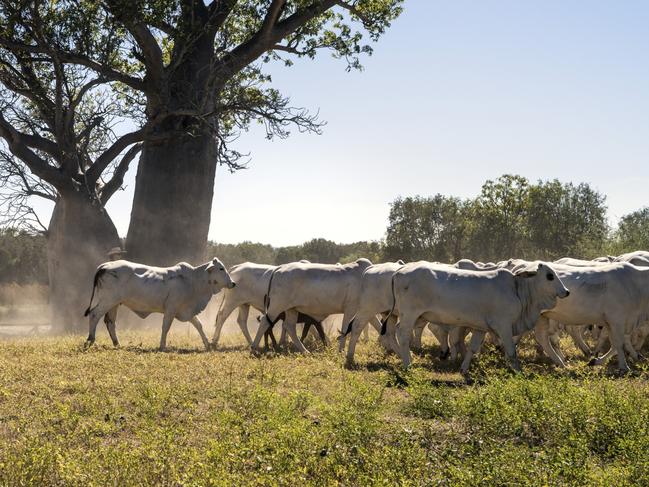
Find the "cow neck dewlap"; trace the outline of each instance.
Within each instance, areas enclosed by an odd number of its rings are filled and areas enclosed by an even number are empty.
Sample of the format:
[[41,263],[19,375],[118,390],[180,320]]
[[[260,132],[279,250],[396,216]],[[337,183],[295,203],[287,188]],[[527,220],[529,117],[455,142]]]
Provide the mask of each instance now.
[[540,316],[542,310],[554,308],[557,298],[548,296],[546,299],[542,299],[539,292],[535,289],[536,277],[527,278],[522,276],[514,276],[516,292],[521,304],[521,312],[519,318],[515,324],[513,331],[514,335],[520,335],[530,330],[534,327]]

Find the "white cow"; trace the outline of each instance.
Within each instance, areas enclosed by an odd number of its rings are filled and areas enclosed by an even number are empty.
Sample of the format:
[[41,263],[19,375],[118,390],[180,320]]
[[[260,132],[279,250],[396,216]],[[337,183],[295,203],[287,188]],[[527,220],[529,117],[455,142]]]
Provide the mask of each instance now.
[[278,267],[269,265],[246,262],[232,267],[229,272],[232,279],[237,283],[237,287],[231,290],[225,291],[223,300],[215,322],[215,329],[212,343],[213,347],[217,346],[223,326],[226,320],[235,309],[239,307],[237,322],[243,334],[249,345],[253,342],[247,326],[249,311],[251,306],[262,313],[264,309],[264,297],[267,292],[271,274]]
[[635,251],[629,253],[623,254],[615,258],[613,262],[628,262],[632,264],[637,266],[644,267],[649,266],[649,251]]
[[[368,323],[375,326],[379,325],[376,315],[390,313],[393,301],[392,296],[392,278],[395,272],[405,265],[402,261],[377,264],[367,267],[363,273],[360,285],[360,290],[355,300],[349,302],[344,312],[349,319],[343,322],[343,333],[339,340],[339,351],[343,351],[346,336],[351,335],[347,351],[346,360],[348,367],[353,363],[355,348],[362,331],[367,327]],[[388,334],[384,346],[389,349],[398,350],[397,344],[393,334]]]
[[85,316],[89,316],[89,335],[86,342],[86,348],[94,343],[97,324],[103,315],[114,346],[119,345],[115,329],[115,322],[119,305],[125,305],[143,318],[154,312],[163,313],[162,331],[159,350],[164,351],[166,347],[166,337],[174,319],[191,322],[199,333],[207,350],[211,347],[197,315],[204,310],[212,296],[225,287],[234,288],[235,284],[221,262],[215,257],[213,260],[197,267],[183,262],[171,267],[156,267],[120,260],[103,263],[98,267],[94,277],[93,289],[89,307],[85,312]]
[[537,325],[542,329],[549,326],[547,319],[553,319],[567,325],[585,326],[590,324],[607,326],[612,348],[604,356],[594,360],[593,364],[600,364],[614,352],[618,355],[618,369],[623,372],[629,370],[625,357],[625,350],[633,359],[637,359],[637,354],[631,343],[633,334],[638,326],[649,320],[649,268],[640,268],[627,263],[613,263],[590,267],[577,267],[558,264],[552,264],[553,269],[571,291],[570,297],[557,302],[556,306],[544,312]]
[[265,311],[251,349],[257,350],[262,336],[279,317],[281,313],[285,313],[284,325],[290,337],[300,352],[308,352],[297,335],[295,327],[299,313],[303,313],[320,321],[330,315],[343,313],[343,323],[348,323],[351,318],[347,311],[352,303],[357,300],[363,271],[372,264],[368,259],[359,259],[353,263],[342,265],[295,263],[281,265],[273,272],[268,289]]
[[[268,291],[268,286],[271,274],[278,266],[269,265],[246,262],[232,267],[229,272],[231,277],[237,284],[236,288],[225,291],[223,299],[215,321],[215,327],[212,346],[217,347],[223,325],[232,312],[238,308],[238,315],[237,322],[248,344],[253,344],[247,325],[249,314],[250,306],[263,314],[264,308],[264,297]],[[321,323],[305,315],[299,314],[298,323],[304,323],[303,338],[311,325],[315,325],[323,344],[327,345],[327,340]],[[285,326],[282,330],[282,342],[284,342]],[[302,259],[301,263],[310,263]]]
[[464,359],[461,369],[466,374],[472,355],[478,350],[487,331],[493,331],[500,339],[512,367],[516,370],[520,369],[513,338],[532,328],[543,310],[553,308],[558,298],[567,297],[569,292],[551,268],[541,263],[533,270],[524,270],[515,274],[505,269],[490,271],[473,271],[457,269],[450,266],[431,264],[427,262],[416,262],[405,266],[393,275],[394,309],[400,319],[397,337],[404,366],[410,366],[409,340],[415,323],[420,319],[444,325],[467,326],[474,329],[470,347]]

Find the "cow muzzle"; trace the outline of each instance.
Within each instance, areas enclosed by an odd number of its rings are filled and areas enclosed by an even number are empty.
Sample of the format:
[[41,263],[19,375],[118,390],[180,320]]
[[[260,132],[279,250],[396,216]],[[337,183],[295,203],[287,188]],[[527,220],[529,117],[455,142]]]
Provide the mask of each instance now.
[[236,283],[234,282],[230,282],[227,287],[230,289],[234,288],[236,285]]

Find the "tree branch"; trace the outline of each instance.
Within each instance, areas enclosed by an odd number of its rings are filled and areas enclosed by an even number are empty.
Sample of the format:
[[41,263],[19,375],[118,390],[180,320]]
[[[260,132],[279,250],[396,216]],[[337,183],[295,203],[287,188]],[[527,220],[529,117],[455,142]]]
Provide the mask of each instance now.
[[46,161],[42,159],[28,147],[20,132],[16,131],[14,127],[8,122],[4,118],[0,112],[0,137],[6,140],[10,150],[13,154],[23,160],[32,172],[35,175],[51,184],[59,190],[66,188],[68,186],[68,182],[61,172],[56,168],[49,165]]
[[115,192],[120,189],[123,183],[124,177],[132,161],[135,157],[142,149],[142,144],[136,144],[130,148],[128,152],[124,155],[115,170],[111,178],[103,187],[100,192],[100,200],[103,206],[105,205]]
[[223,57],[220,67],[214,77],[221,79],[223,84],[233,74],[242,69],[264,53],[269,50],[282,39],[294,32],[300,27],[306,23],[322,14],[332,7],[335,6],[338,0],[319,0],[301,10],[294,13],[285,19],[277,23],[271,30],[269,34],[262,36],[260,31],[252,37],[235,48]]
[[269,8],[263,21],[262,27],[259,34],[263,37],[267,37],[269,35],[276,24],[286,3],[286,0],[273,0]]
[[140,22],[132,24],[125,21],[129,31],[135,39],[142,52],[147,70],[147,75],[157,87],[163,77],[164,65],[162,51],[155,38],[144,24]]
[[121,82],[137,90],[146,91],[146,83],[142,79],[125,74],[116,70],[105,64],[100,63],[89,58],[81,54],[62,50],[57,48],[52,48],[48,49],[37,45],[26,44],[0,36],[0,46],[4,47],[11,50],[17,50],[30,53],[43,54],[48,54],[52,49],[56,49],[59,56],[62,62],[81,65],[89,68],[111,80]]
[[94,185],[104,171],[113,160],[125,149],[130,145],[143,140],[146,132],[145,127],[141,129],[124,135],[119,138],[105,151],[97,158],[92,166],[86,171],[86,179],[88,184]]

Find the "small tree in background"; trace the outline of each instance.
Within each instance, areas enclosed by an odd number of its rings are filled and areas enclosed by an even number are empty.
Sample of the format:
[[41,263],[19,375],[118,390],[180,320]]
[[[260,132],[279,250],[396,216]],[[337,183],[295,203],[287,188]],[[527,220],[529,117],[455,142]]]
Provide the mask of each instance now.
[[430,198],[416,197],[399,198],[392,203],[390,212],[385,244],[385,257],[389,260],[399,260],[410,261],[422,259],[433,261],[449,262],[461,258],[466,243],[467,219],[468,204],[458,198],[444,196],[439,194]]
[[649,250],[649,207],[645,207],[623,216],[620,221],[611,241],[611,251],[618,254],[640,249]]

